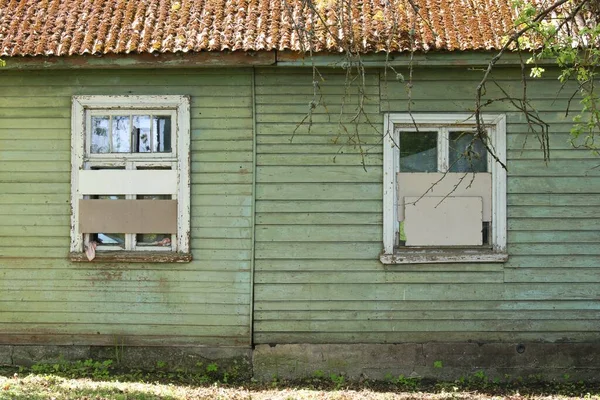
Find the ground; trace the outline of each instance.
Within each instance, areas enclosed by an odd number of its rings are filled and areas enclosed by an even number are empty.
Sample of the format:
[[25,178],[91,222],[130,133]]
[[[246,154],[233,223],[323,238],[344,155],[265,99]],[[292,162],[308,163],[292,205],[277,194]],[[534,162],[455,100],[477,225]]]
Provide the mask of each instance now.
[[319,376],[300,382],[282,382],[275,379],[267,384],[248,381],[233,382],[226,376],[211,375],[213,367],[200,374],[191,375],[184,371],[170,372],[156,370],[151,372],[131,371],[114,371],[108,363],[91,362],[72,365],[68,368],[58,365],[35,366],[30,369],[0,368],[0,399],[23,400],[51,399],[56,400],[78,399],[91,400],[136,400],[163,399],[167,400],[200,399],[290,399],[307,400],[311,399],[368,400],[419,399],[435,400],[442,399],[505,399],[518,400],[523,399],[544,400],[585,398],[600,400],[600,383],[570,382],[567,375],[561,382],[545,382],[537,376],[525,381],[501,382],[489,380],[482,374],[464,378],[455,382],[424,382],[413,378],[395,377],[383,382],[346,382],[343,376]]

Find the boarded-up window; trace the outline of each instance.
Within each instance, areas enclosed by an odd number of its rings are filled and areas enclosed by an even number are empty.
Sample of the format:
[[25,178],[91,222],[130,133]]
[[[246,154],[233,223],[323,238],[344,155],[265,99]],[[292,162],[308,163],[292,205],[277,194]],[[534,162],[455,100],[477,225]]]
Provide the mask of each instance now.
[[189,135],[189,99],[184,96],[76,96],[73,101],[72,210],[72,229],[71,252],[80,252],[92,246],[98,251],[108,250],[189,252]]

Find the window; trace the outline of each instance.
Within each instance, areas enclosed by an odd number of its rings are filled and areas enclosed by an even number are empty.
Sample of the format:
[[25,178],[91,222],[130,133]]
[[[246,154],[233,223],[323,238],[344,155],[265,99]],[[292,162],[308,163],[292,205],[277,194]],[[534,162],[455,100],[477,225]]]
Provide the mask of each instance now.
[[385,264],[460,262],[502,262],[507,260],[506,247],[506,170],[487,152],[488,147],[504,165],[506,161],[505,127],[506,123],[504,115],[483,115],[483,121],[487,134],[487,139],[484,144],[475,133],[475,123],[471,114],[388,114],[385,121],[383,202],[384,223],[383,232],[384,250],[380,259]]
[[190,111],[189,98],[185,96],[74,96],[72,107],[72,173],[71,259],[78,262],[90,259],[136,262],[191,261],[189,245],[190,219]]

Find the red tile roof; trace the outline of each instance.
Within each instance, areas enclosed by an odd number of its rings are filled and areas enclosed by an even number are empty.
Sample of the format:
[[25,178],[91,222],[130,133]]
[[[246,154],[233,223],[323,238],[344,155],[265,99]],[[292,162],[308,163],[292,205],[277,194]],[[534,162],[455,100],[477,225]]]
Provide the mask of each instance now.
[[[311,38],[314,51],[340,51],[339,39],[351,43],[355,51],[374,52],[388,49],[396,51],[408,50],[413,42],[418,50],[473,50],[496,49],[501,46],[502,38],[511,27],[513,18],[509,0],[355,0],[352,9],[343,10],[343,17],[353,20],[351,24],[342,24],[347,28],[339,30],[337,26],[340,0],[310,0],[325,18],[319,19],[307,0],[0,0],[0,56],[71,55],[95,54],[158,53],[240,50],[244,51],[277,50],[306,51]],[[309,38],[303,31],[302,26],[314,27],[315,34]],[[410,2],[417,5],[419,16],[415,16],[415,11]],[[327,25],[337,38],[326,33]]]

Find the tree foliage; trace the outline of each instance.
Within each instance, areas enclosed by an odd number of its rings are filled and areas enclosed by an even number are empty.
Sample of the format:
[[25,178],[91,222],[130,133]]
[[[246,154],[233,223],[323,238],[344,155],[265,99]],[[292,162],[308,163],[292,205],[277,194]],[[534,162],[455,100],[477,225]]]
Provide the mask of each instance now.
[[[510,3],[514,22],[504,35],[503,45],[491,55],[478,85],[473,88],[473,115],[477,123],[477,134],[473,139],[482,141],[493,158],[499,161],[487,144],[486,130],[481,121],[486,108],[495,102],[508,102],[525,115],[530,130],[538,139],[546,161],[550,156],[548,134],[549,127],[529,100],[527,80],[539,78],[545,74],[545,66],[551,65],[559,69],[559,79],[565,89],[569,81],[575,81],[577,89],[572,93],[565,112],[573,118],[572,144],[577,147],[584,147],[598,153],[597,137],[600,132],[600,106],[597,87],[599,83],[597,69],[600,63],[600,0],[514,0]],[[295,21],[295,27],[304,51],[312,58],[316,52],[334,43],[345,60],[339,65],[346,70],[346,88],[354,87],[359,99],[354,117],[350,122],[369,121],[364,109],[365,52],[384,52],[388,57],[399,51],[409,53],[410,59],[407,73],[398,72],[390,63],[386,63],[384,74],[393,76],[408,92],[407,112],[411,113],[414,69],[413,59],[417,51],[423,50],[423,38],[425,30],[433,39],[437,35],[435,26],[431,24],[426,10],[420,7],[421,2],[412,0],[382,0],[384,7],[373,16],[373,24],[383,26],[376,48],[365,48],[363,33],[353,23],[355,15],[363,5],[362,0],[304,0],[307,12],[304,16],[290,15]],[[518,96],[510,95],[492,77],[492,72],[500,60],[509,53],[518,54],[520,60],[522,94]],[[313,81],[314,95],[303,123],[312,124],[312,112],[323,103],[319,89],[322,78],[317,66],[313,64]],[[351,136],[349,140],[362,150],[357,130],[348,128],[347,124],[340,122],[340,131]],[[504,94],[496,99],[486,98],[487,87],[493,85]],[[574,101],[581,102],[580,106],[574,107]]]

